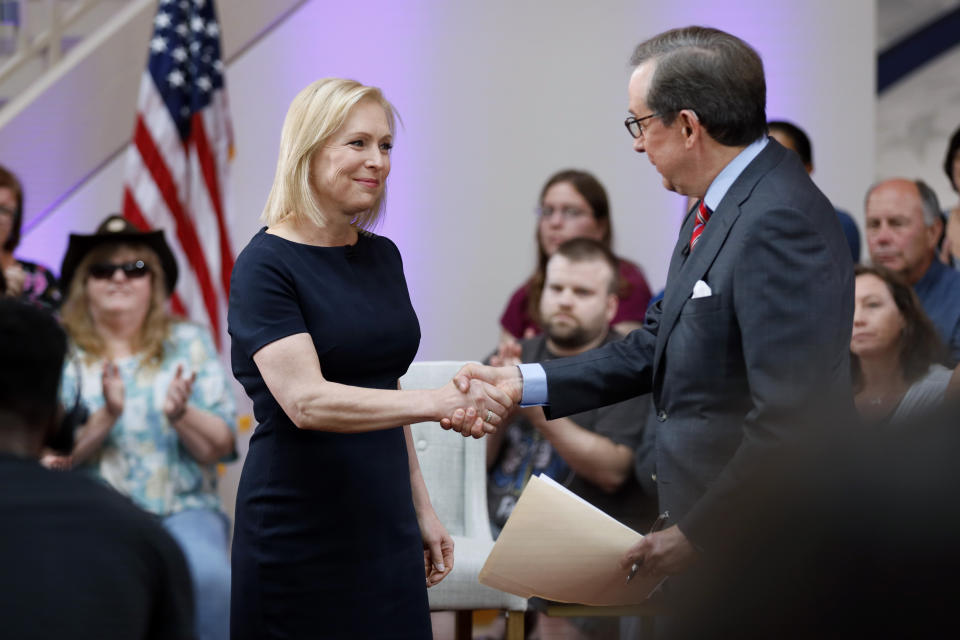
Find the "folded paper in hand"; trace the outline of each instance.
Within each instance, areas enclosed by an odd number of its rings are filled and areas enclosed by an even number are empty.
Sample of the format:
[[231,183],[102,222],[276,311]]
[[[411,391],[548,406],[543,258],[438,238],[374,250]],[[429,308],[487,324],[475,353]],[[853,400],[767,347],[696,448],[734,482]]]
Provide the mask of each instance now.
[[602,606],[641,604],[659,581],[658,577],[647,578],[639,576],[625,585],[626,571],[619,564],[627,550],[644,537],[547,477],[531,476],[478,576],[482,584],[524,597],[538,596],[552,601]]

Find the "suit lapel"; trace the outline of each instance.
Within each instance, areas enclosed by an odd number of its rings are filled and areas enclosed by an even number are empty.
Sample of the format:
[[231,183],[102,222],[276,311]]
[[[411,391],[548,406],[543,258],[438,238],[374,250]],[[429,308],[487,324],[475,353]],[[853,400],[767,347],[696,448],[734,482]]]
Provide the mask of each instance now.
[[746,202],[759,179],[781,160],[785,149],[771,139],[766,147],[745,169],[731,186],[706,225],[697,245],[684,260],[682,248],[688,244],[695,220],[694,216],[688,214],[686,221],[682,228],[668,274],[668,281],[664,295],[663,310],[655,349],[654,370],[659,369],[665,346],[683,308],[692,294],[693,287],[707,272],[717,256],[734,224],[740,215],[742,205]]
[[[726,196],[706,225],[697,245],[686,258],[671,267],[669,282],[665,292],[663,311],[655,352],[655,362],[659,365],[666,342],[679,317],[680,312],[691,296],[695,283],[704,276],[720,250],[729,232],[740,213],[739,203],[733,203]],[[687,224],[682,228],[680,248],[688,244],[693,224]]]

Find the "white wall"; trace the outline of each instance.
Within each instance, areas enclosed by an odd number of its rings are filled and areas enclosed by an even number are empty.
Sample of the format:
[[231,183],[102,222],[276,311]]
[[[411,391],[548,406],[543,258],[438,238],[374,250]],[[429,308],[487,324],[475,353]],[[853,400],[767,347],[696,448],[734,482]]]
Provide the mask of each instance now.
[[[382,87],[404,118],[394,154],[386,222],[380,230],[399,244],[424,334],[418,359],[480,358],[495,344],[498,318],[509,292],[527,275],[533,264],[533,209],[542,181],[556,169],[574,165],[595,172],[610,192],[619,252],[643,266],[654,289],[662,288],[683,205],[680,198],[664,191],[648,160],[633,153],[622,122],[626,114],[627,60],[635,43],[659,31],[696,22],[729,30],[753,44],[764,58],[769,87],[768,116],[795,120],[809,132],[814,142],[817,168],[814,178],[830,198],[859,217],[862,193],[873,177],[874,93],[874,3],[870,0],[792,2],[771,0],[661,2],[614,0],[604,2],[491,0],[467,2],[373,0],[351,4],[311,0],[229,66],[227,75],[238,151],[231,184],[235,235],[242,245],[253,233],[272,178],[281,123],[290,100],[299,89],[320,76],[347,76]],[[68,230],[92,231],[99,219],[119,206],[121,162],[113,161],[69,197],[23,241],[21,254],[58,266]],[[135,54],[129,64],[140,66],[145,55]]]
[[960,125],[960,85],[957,71],[960,66],[960,47],[955,47],[890,87],[878,100],[877,123],[877,179],[900,177],[925,180],[936,192],[944,209],[957,204],[957,194],[952,188],[942,167],[950,137]]

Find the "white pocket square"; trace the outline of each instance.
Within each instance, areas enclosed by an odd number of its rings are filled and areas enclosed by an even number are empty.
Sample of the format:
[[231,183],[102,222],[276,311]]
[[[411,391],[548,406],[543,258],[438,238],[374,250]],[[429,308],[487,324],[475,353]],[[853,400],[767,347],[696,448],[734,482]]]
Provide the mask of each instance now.
[[690,299],[695,299],[699,298],[708,297],[712,295],[712,291],[708,284],[702,280],[698,280],[694,286],[692,295]]

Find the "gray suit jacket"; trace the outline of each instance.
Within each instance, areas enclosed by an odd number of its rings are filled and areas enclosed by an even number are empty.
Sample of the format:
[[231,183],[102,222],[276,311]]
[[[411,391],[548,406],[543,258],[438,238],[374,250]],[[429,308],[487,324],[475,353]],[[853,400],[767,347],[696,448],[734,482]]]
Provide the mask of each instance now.
[[[664,298],[648,311],[644,328],[633,332],[623,341],[570,358],[543,363],[548,383],[548,417],[558,417],[651,391],[656,418],[657,480],[660,504],[695,546],[708,552],[712,536],[723,530],[726,508],[749,469],[774,447],[800,438],[837,410],[853,415],[849,368],[849,348],[853,311],[852,259],[832,205],[811,181],[797,157],[772,140],[735,181],[711,217],[694,251],[686,250],[695,219],[688,214],[672,256]],[[711,296],[690,299],[697,280],[704,280],[713,291]]]

